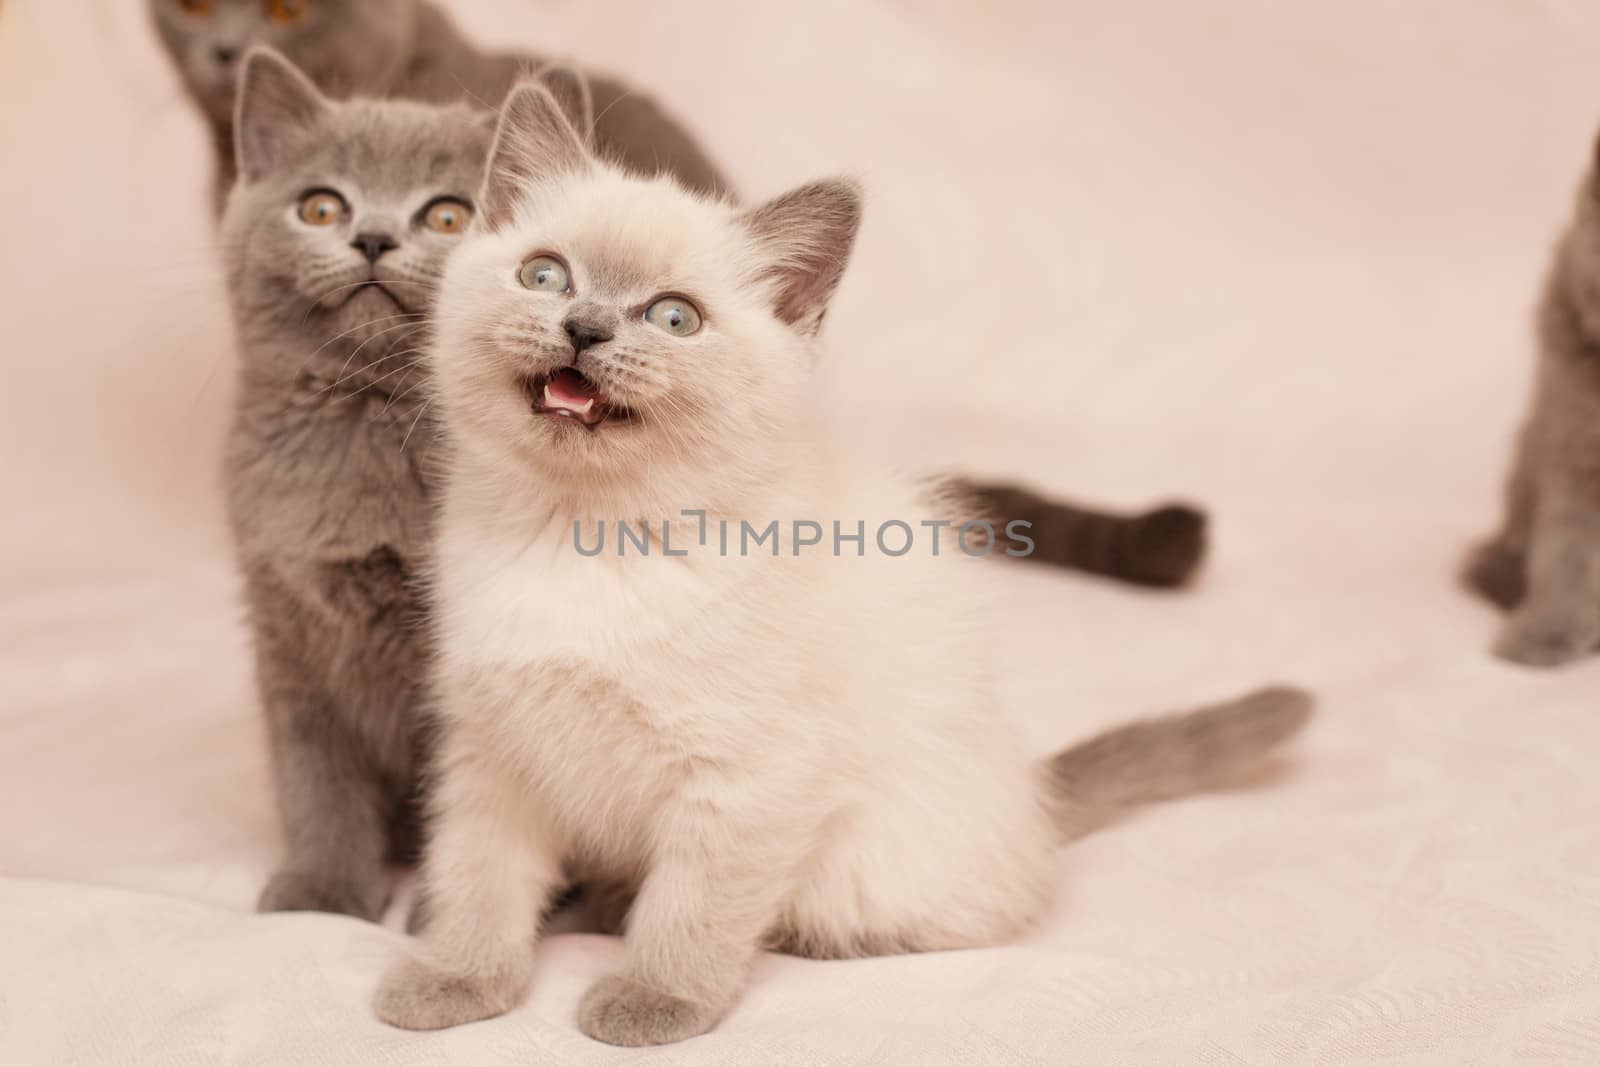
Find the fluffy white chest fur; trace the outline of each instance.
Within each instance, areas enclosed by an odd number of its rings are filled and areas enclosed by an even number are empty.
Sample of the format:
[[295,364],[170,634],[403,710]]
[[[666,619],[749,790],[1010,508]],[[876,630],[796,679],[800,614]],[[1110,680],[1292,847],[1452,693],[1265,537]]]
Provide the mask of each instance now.
[[[1036,917],[1046,897],[1053,835],[1031,761],[986,694],[982,638],[968,631],[980,600],[968,573],[975,564],[946,545],[943,556],[887,557],[846,543],[836,556],[831,537],[798,553],[781,520],[777,552],[741,545],[741,518],[759,530],[771,520],[766,512],[733,516],[726,552],[715,517],[702,547],[691,519],[673,539],[674,558],[656,541],[643,556],[630,540],[618,556],[614,526],[600,555],[585,557],[574,546],[572,521],[582,522],[587,547],[595,546],[596,516],[553,515],[535,502],[524,512],[492,481],[458,477],[447,490],[439,554],[441,641],[451,691],[471,692],[471,700],[444,702],[450,719],[494,737],[512,803],[540,811],[573,876],[638,882],[657,861],[664,835],[687,811],[727,823],[718,832],[751,834],[735,851],[749,854],[786,910],[769,933],[833,955],[919,942],[967,943],[939,930],[982,928],[982,939],[1005,935]],[[832,500],[813,495],[802,511],[830,532],[836,518],[847,531],[891,513],[915,520],[931,511],[911,490],[885,479],[874,493],[845,485]],[[962,904],[995,912],[976,925],[949,910]],[[973,863],[1000,873],[963,893]]]

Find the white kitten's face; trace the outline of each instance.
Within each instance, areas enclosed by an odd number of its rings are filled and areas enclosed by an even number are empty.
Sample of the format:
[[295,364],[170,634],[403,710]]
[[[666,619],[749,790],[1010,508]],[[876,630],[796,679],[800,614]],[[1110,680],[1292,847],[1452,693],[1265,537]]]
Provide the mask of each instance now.
[[434,359],[441,397],[454,432],[473,447],[537,469],[541,476],[578,489],[591,485],[625,489],[661,476],[739,463],[782,436],[776,431],[802,401],[811,358],[807,342],[774,315],[770,294],[758,281],[763,264],[744,224],[730,207],[697,200],[664,181],[643,181],[599,170],[546,180],[529,189],[512,224],[468,239],[448,263],[438,306],[439,341]]

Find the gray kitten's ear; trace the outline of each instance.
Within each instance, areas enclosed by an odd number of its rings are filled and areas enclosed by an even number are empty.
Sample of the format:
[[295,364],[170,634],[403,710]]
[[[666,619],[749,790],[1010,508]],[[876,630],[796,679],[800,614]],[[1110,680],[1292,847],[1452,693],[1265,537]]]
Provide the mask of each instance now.
[[527,186],[545,176],[564,171],[586,172],[593,164],[579,136],[550,92],[537,82],[525,82],[514,88],[503,105],[495,134],[480,204],[481,217],[492,232],[509,223]]
[[246,56],[240,73],[235,116],[235,148],[239,172],[246,181],[256,180],[285,166],[304,131],[314,124],[329,105],[313,83],[290,62],[272,49],[256,47]]
[[742,215],[740,219],[756,243],[764,263],[759,276],[773,286],[774,311],[778,318],[804,334],[815,334],[848,261],[862,216],[862,196],[859,184],[847,179],[829,179],[802,186]]
[[552,95],[560,106],[564,115],[586,145],[593,136],[594,116],[593,99],[588,79],[575,68],[559,63],[553,63],[540,70],[536,78]]

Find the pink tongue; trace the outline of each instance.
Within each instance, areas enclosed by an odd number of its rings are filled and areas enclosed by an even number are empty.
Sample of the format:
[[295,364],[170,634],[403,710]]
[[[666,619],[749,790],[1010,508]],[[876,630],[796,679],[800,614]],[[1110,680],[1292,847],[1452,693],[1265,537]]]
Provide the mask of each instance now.
[[598,399],[600,395],[599,389],[580,374],[569,369],[564,369],[551,376],[547,381],[546,389],[550,398],[563,405],[568,405],[581,410],[587,406],[585,402]]

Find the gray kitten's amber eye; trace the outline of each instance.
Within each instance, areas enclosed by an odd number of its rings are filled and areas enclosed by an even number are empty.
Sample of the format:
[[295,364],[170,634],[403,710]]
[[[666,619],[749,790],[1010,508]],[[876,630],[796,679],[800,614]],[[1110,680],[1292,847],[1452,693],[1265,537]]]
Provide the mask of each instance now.
[[177,0],[177,6],[186,14],[196,16],[205,16],[211,13],[213,5],[213,0]]
[[569,270],[558,258],[542,255],[531,259],[522,265],[519,274],[519,280],[524,287],[531,290],[558,293],[566,293],[571,289]]
[[302,221],[312,226],[330,226],[342,220],[345,209],[343,201],[333,193],[324,191],[309,193],[301,202],[298,215]]
[[[275,24],[282,25],[290,25],[301,20],[308,13],[311,6],[311,0],[266,0],[266,10],[268,15]],[[210,0],[204,0],[209,4]]]
[[460,200],[443,199],[432,204],[424,214],[423,221],[428,228],[442,234],[455,235],[463,232],[473,216],[473,210]]
[[656,301],[646,309],[644,316],[647,321],[675,336],[688,336],[697,332],[701,325],[701,313],[691,302],[679,297],[667,297]]

